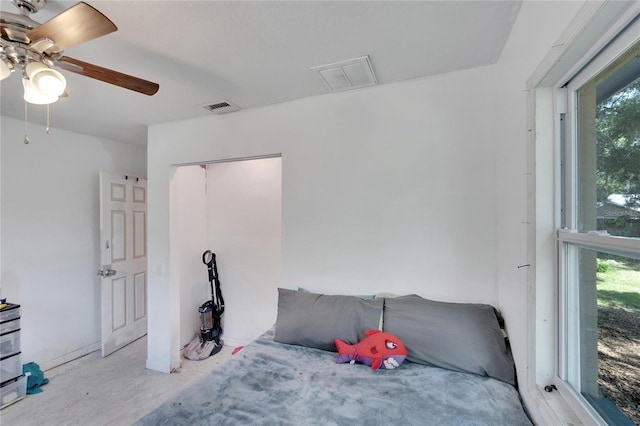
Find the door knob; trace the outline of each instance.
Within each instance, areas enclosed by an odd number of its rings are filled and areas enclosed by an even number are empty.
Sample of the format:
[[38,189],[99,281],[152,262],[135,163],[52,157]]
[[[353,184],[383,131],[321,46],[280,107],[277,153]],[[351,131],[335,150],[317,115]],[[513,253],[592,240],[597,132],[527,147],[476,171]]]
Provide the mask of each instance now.
[[107,265],[103,268],[105,269],[98,270],[97,275],[102,277],[104,278],[115,275],[116,274],[116,270],[111,269],[111,265]]

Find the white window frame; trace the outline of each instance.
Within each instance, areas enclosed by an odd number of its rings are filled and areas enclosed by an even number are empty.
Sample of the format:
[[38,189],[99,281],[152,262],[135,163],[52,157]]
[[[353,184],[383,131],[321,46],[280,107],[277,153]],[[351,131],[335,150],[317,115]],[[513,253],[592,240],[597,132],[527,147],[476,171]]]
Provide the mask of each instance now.
[[[604,420],[577,390],[581,389],[580,350],[580,325],[579,321],[580,303],[578,299],[579,289],[570,287],[578,283],[578,267],[575,262],[578,249],[582,248],[640,259],[640,238],[617,237],[603,234],[594,229],[578,233],[578,198],[577,194],[579,178],[576,166],[578,148],[577,125],[578,118],[577,93],[587,82],[600,73],[612,62],[632,46],[640,41],[640,22],[635,22],[621,33],[584,68],[571,78],[566,91],[558,92],[560,96],[567,96],[567,109],[565,117],[565,187],[565,200],[560,200],[565,210],[565,227],[558,230],[557,236],[558,244],[558,258],[557,262],[558,274],[559,298],[563,301],[559,305],[558,322],[561,339],[558,346],[558,360],[556,382],[562,385],[564,392],[570,391],[571,397],[575,398],[598,423],[606,424]],[[574,383],[575,389],[570,389],[569,383]]]
[[[579,377],[580,371],[567,362],[567,357],[579,344],[579,338],[570,330],[579,330],[578,325],[570,314],[578,308],[576,300],[570,300],[561,284],[574,268],[567,253],[580,247],[599,250],[604,247],[607,251],[632,257],[636,256],[639,240],[574,232],[576,221],[576,197],[570,178],[564,188],[565,199],[570,201],[565,207],[565,225],[570,229],[561,229],[561,175],[564,171],[560,168],[562,129],[573,129],[575,119],[571,113],[575,108],[573,85],[580,82],[578,74],[584,76],[583,83],[612,60],[599,53],[604,50],[623,52],[637,40],[640,33],[640,2],[588,1],[527,83],[530,101],[529,115],[530,129],[529,163],[534,175],[530,182],[530,191],[534,199],[529,212],[535,224],[529,236],[530,259],[533,266],[529,277],[530,293],[529,337],[531,356],[528,361],[528,387],[520,390],[535,420],[552,424],[582,423],[587,424],[606,424],[592,406],[562,379],[568,377]],[[565,163],[574,183],[576,172],[572,166],[575,155],[575,131],[565,139]],[[536,294],[555,294],[556,318],[544,317],[545,308],[536,302]],[[548,340],[536,333],[536,322],[542,320],[555,322],[555,344],[550,345]],[[557,392],[545,393],[543,387],[552,384],[557,387]],[[551,365],[545,361],[551,353],[556,362]],[[554,250],[550,250],[550,241],[558,242]],[[561,326],[569,318],[568,329]],[[565,114],[564,126],[561,122],[561,114]],[[569,91],[564,87],[571,80]]]

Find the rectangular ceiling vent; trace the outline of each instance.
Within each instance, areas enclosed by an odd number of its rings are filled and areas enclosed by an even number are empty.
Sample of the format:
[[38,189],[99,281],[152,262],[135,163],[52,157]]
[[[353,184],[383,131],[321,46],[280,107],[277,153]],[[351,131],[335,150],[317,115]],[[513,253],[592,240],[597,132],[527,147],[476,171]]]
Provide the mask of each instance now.
[[210,112],[217,114],[223,114],[240,110],[239,107],[225,100],[216,102],[208,103],[200,106]]
[[312,67],[311,70],[316,72],[329,92],[336,92],[371,86],[377,84],[377,80],[373,70],[368,55],[356,58],[337,62],[330,64]]

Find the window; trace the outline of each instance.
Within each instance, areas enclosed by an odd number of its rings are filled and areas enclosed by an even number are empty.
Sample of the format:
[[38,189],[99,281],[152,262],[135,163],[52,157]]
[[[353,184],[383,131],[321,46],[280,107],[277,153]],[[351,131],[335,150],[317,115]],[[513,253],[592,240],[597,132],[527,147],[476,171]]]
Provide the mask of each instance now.
[[[558,375],[573,391],[605,421],[611,424],[640,424],[640,43],[636,43],[602,67],[588,66],[568,84],[569,106],[565,124],[562,205],[562,228],[558,233],[559,246],[560,318],[560,351]],[[602,57],[614,56],[615,42],[608,52],[603,52]]]
[[577,228],[582,232],[596,230],[605,231],[611,235],[640,237],[640,46],[636,46],[577,90],[577,193]]

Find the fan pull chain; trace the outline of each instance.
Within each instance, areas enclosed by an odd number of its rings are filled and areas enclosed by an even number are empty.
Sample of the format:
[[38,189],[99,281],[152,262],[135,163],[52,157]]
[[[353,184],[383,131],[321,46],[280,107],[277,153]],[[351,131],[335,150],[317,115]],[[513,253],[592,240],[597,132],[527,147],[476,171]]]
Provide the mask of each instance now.
[[24,119],[25,131],[24,144],[29,144],[30,142],[28,135],[28,109],[27,101],[25,99],[24,104]]
[[46,105],[47,115],[46,133],[48,135],[50,135],[50,107],[49,109],[50,104],[48,104]]

